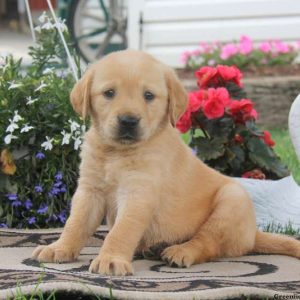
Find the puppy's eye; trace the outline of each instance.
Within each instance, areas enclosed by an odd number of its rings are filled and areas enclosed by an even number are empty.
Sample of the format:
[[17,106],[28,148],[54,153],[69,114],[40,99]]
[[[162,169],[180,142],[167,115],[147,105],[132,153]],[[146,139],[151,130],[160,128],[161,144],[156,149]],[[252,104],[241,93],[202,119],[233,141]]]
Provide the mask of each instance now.
[[114,89],[110,89],[105,91],[104,91],[103,95],[108,99],[110,99],[114,98],[115,94],[115,90]]
[[145,91],[144,94],[144,99],[148,102],[152,101],[155,97],[155,96],[152,92],[148,91]]

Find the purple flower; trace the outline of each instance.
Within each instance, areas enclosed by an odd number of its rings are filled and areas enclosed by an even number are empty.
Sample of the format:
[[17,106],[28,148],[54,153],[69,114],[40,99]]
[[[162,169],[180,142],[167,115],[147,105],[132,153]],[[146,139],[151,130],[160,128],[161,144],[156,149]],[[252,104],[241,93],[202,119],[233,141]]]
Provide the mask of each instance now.
[[28,210],[33,206],[32,201],[29,199],[27,199],[24,204],[25,208]]
[[36,193],[40,193],[43,192],[43,188],[42,185],[38,184],[40,185],[36,185],[34,188]]
[[55,182],[53,186],[57,188],[61,186],[62,185],[62,181],[58,181],[56,182]]
[[60,189],[61,194],[62,193],[65,193],[67,190],[65,185],[63,185]]
[[11,194],[13,193],[9,194],[6,194],[6,196],[9,200],[13,201],[18,200],[18,198],[17,194]]
[[8,225],[4,223],[0,223],[0,228],[8,228]]
[[43,213],[47,212],[48,208],[48,206],[44,203],[42,203],[37,211],[39,214],[45,214]]
[[46,222],[47,223],[51,221],[55,221],[59,218],[54,214],[50,216],[45,220]]
[[55,106],[51,103],[50,103],[46,105],[46,107],[49,111],[53,110]]
[[57,174],[55,176],[55,180],[60,181],[63,179],[63,176],[61,171],[57,172]]
[[58,195],[60,193],[60,189],[55,187],[52,187],[49,193],[48,194],[49,197],[52,197]]
[[64,224],[66,221],[66,211],[64,210],[62,211],[61,212],[58,216],[58,217],[60,221],[60,222]]
[[36,217],[29,217],[31,218],[27,218],[27,220],[28,224],[32,224],[36,223]]
[[192,148],[192,151],[193,155],[197,155],[197,150],[194,148]]
[[41,160],[45,158],[45,154],[41,152],[39,152],[34,156],[38,159]]
[[20,200],[18,198],[17,194],[7,194],[6,197],[11,201],[13,202],[10,204],[14,207],[17,207],[21,205],[22,204]]
[[22,205],[21,201],[17,200],[13,201],[12,202],[12,206],[14,207],[18,207]]

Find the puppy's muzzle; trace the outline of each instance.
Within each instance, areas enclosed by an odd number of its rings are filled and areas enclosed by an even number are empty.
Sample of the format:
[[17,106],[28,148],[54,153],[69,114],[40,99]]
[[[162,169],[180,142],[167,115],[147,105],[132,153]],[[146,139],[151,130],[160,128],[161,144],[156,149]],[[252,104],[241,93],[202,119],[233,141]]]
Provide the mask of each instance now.
[[133,142],[137,140],[138,139],[140,118],[134,116],[128,115],[120,115],[122,116],[118,116],[118,139],[120,140],[124,140]]

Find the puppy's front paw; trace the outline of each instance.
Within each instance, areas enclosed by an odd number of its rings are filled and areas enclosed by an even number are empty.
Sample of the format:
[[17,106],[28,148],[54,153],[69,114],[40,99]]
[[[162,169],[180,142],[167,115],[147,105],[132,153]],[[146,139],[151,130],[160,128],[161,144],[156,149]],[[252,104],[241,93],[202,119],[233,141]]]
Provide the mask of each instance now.
[[58,245],[54,243],[46,246],[38,246],[34,251],[32,254],[32,258],[40,262],[56,263],[69,262],[74,261],[76,257],[74,253],[69,249],[66,247]]
[[133,269],[131,263],[124,259],[120,257],[110,255],[106,254],[99,254],[98,257],[93,260],[88,270],[92,273],[99,273],[105,275],[114,275],[119,276],[132,275],[133,273]]
[[167,262],[171,267],[189,267],[193,264],[195,263],[195,258],[192,251],[184,244],[180,244],[178,245],[174,245],[167,248],[163,251],[161,256],[162,260]]

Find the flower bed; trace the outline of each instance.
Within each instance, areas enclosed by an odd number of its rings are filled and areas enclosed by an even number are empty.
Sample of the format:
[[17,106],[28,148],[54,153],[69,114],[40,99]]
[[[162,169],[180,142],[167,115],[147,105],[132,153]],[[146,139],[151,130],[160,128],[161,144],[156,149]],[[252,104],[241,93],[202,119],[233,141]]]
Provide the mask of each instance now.
[[199,47],[192,51],[185,51],[182,55],[182,61],[186,67],[186,68],[194,70],[202,66],[215,66],[219,64],[228,65],[235,65],[239,68],[244,69],[248,67],[283,65],[289,65],[295,62],[296,59],[299,54],[300,46],[300,41],[288,44],[282,41],[278,40],[264,41],[257,45],[255,45],[251,38],[245,35],[242,35],[239,42],[223,43],[219,42],[211,43],[200,43]]
[[[69,209],[71,196],[74,192],[78,175],[78,169],[79,157],[78,152],[85,126],[81,120],[75,114],[69,102],[69,93],[74,84],[72,75],[59,67],[66,59],[56,27],[50,19],[43,14],[40,19],[41,25],[36,28],[38,35],[38,42],[29,52],[33,60],[32,66],[24,71],[21,66],[21,61],[17,61],[8,56],[0,62],[0,218],[0,227],[49,227],[62,226],[65,222]],[[61,27],[68,41],[68,34],[62,22]]]
[[258,129],[255,123],[258,115],[251,100],[247,99],[245,92],[242,88],[242,73],[235,67],[231,67],[219,65],[215,68],[211,67],[203,67],[196,72],[197,82],[200,89],[189,93],[189,105],[185,113],[177,123],[177,127],[183,134],[189,130],[191,134],[190,145],[198,156],[210,166],[228,175],[256,178],[279,178],[287,175],[287,171],[276,155],[272,148],[275,144],[268,131],[262,131]]

